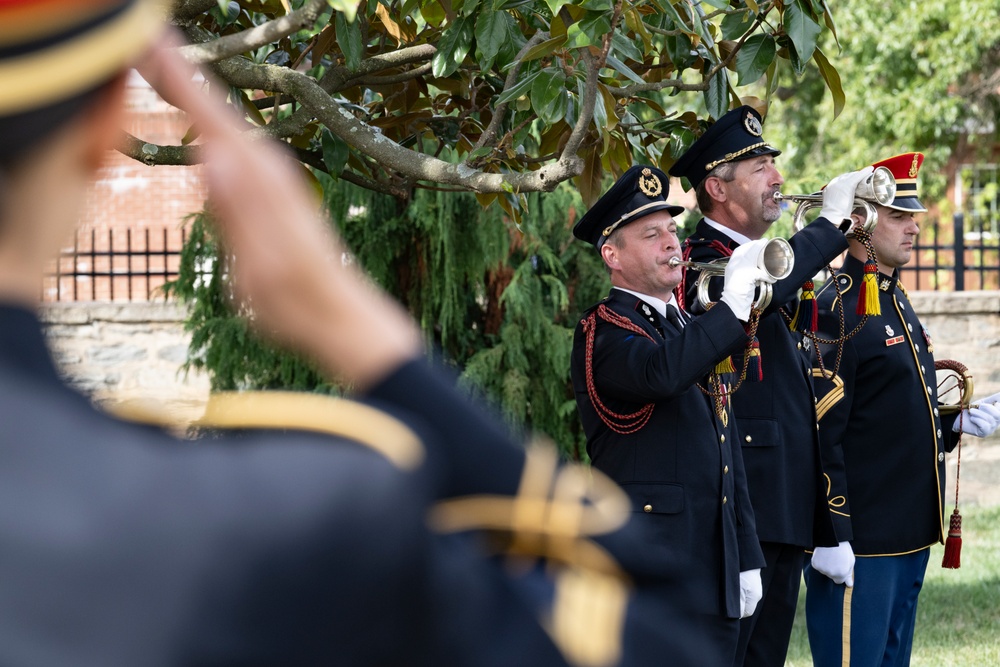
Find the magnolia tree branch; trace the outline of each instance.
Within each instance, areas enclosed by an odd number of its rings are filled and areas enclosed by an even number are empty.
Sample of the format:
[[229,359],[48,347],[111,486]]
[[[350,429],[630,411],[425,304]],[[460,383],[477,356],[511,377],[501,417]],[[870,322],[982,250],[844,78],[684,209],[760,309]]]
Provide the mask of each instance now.
[[588,49],[583,49],[583,60],[587,69],[587,77],[584,87],[584,93],[581,103],[580,113],[560,156],[560,162],[567,162],[575,160],[579,164],[580,174],[582,170],[582,160],[576,155],[592,121],[596,102],[598,82],[598,76],[600,68]]
[[[382,134],[379,130],[361,121],[335,101],[321,85],[306,75],[290,69],[271,65],[255,65],[243,59],[229,58],[211,66],[223,80],[239,88],[268,90],[288,95],[297,101],[308,115],[317,119],[346,143],[386,168],[414,181],[430,181],[438,184],[459,186],[481,193],[551,191],[561,182],[573,177],[582,171],[582,162],[570,151],[564,151],[564,158],[531,172],[498,174],[484,172],[462,164],[454,164],[405,148]],[[137,141],[125,144],[123,152],[145,162],[167,163],[159,159],[159,153],[182,156],[171,159],[190,160],[189,153],[176,147],[159,147],[154,153],[152,145]],[[256,128],[246,132],[249,137],[273,136],[283,128],[279,123],[265,128]]]
[[250,51],[275,42],[303,28],[311,27],[316,21],[320,13],[327,5],[326,0],[310,0],[303,7],[284,16],[240,32],[199,43],[181,47],[180,51],[187,60],[194,64],[205,64],[220,61]]
[[[517,83],[523,65],[522,58],[536,45],[549,38],[549,33],[540,30],[532,36],[517,54],[514,60],[515,64],[508,73],[504,83],[504,91],[508,90]],[[498,129],[504,118],[509,103],[505,102],[498,105],[493,112],[493,116],[489,125],[483,132],[470,153],[494,142],[497,135]]]

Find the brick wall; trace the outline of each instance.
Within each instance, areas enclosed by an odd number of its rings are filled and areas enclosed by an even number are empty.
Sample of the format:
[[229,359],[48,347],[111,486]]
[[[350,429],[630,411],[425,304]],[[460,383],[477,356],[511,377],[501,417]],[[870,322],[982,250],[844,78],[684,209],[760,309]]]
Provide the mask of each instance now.
[[[125,251],[162,253],[166,250],[179,250],[182,244],[182,227],[185,216],[201,210],[207,191],[200,178],[201,166],[161,166],[151,167],[111,151],[95,183],[88,194],[77,232],[77,271],[121,274],[152,272],[176,271],[176,258],[127,256],[98,256],[113,246],[116,251]],[[181,112],[163,102],[140,78],[136,77],[130,83],[127,99],[126,131],[146,141],[157,144],[180,144],[189,125]],[[67,277],[47,279],[43,287],[43,300],[144,300],[150,289],[162,283],[162,279],[129,278],[123,275],[112,278]],[[73,270],[72,259],[64,258],[60,265],[60,273]],[[97,256],[86,256],[90,250],[97,251]],[[73,250],[72,241],[65,250]]]

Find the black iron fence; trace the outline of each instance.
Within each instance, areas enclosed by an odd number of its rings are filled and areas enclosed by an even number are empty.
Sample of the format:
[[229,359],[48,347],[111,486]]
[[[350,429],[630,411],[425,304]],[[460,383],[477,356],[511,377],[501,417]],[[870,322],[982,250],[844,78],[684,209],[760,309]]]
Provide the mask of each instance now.
[[[183,227],[156,229],[89,230],[77,234],[73,247],[65,249],[43,280],[43,301],[142,301],[163,298],[162,284],[177,277],[181,251],[187,235]],[[954,215],[950,228],[936,219],[927,223],[918,239],[910,263],[901,270],[903,283],[908,289],[950,291],[1000,289],[1000,239],[989,233],[969,234],[965,228],[963,214]]]
[[161,288],[164,283],[177,277],[181,251],[187,235],[185,229],[174,227],[158,229],[119,229],[82,231],[77,234],[72,247],[62,251],[43,280],[42,301],[142,301],[166,298]]
[[1000,290],[1000,241],[995,234],[981,231],[967,232],[963,213],[957,213],[952,218],[950,228],[939,220],[933,220],[924,225],[915,245],[909,264],[900,271],[903,285],[912,290],[963,291],[970,290]]

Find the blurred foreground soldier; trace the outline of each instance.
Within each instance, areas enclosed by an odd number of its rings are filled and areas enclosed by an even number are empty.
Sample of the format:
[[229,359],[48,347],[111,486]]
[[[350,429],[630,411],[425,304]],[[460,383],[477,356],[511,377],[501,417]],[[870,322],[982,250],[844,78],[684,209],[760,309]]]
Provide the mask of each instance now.
[[628,498],[603,476],[559,465],[553,450],[516,448],[498,424],[457,394],[450,381],[422,359],[423,342],[408,314],[342,260],[345,250],[329,231],[297,169],[274,145],[244,143],[226,106],[197,90],[176,51],[162,46],[146,56],[142,74],[169,100],[187,110],[203,134],[207,177],[241,299],[252,299],[255,325],[274,339],[309,356],[327,373],[359,389],[366,403],[311,396],[230,395],[210,402],[205,424],[243,431],[191,444],[151,427],[121,422],[98,411],[59,380],[34,311],[46,262],[69,237],[85,193],[118,133],[126,68],[163,29],[156,4],[139,0],[0,2],[0,421],[0,487],[6,495],[0,509],[0,663],[15,665],[498,665],[644,665],[664,660],[674,626],[661,593],[663,578],[643,561],[642,544],[628,524]]
[[[875,164],[890,169],[897,180],[896,198],[887,206],[877,205],[878,221],[871,238],[877,259],[877,274],[865,274],[867,249],[854,239],[841,269],[835,276],[840,294],[831,286],[820,295],[820,330],[827,336],[839,330],[842,311],[846,331],[853,330],[860,318],[854,306],[859,290],[873,289],[882,312],[845,343],[839,369],[835,368],[837,349],[822,350],[826,374],[816,370],[820,433],[830,485],[830,500],[839,546],[816,549],[805,569],[807,626],[815,666],[902,666],[909,665],[918,598],[932,545],[944,540],[945,453],[954,447],[960,430],[983,438],[993,433],[1000,419],[999,394],[977,402],[980,406],[947,416],[939,409],[932,339],[915,314],[899,281],[899,271],[910,259],[919,228],[913,216],[926,211],[917,198],[917,175],[924,155],[910,152]],[[836,300],[842,299],[850,306],[840,309]]]
[[[826,188],[820,217],[789,239],[794,253],[794,268],[789,276],[774,283],[772,300],[760,320],[756,333],[759,349],[758,364],[747,370],[747,378],[732,396],[758,534],[767,565],[762,571],[763,597],[754,615],[741,623],[740,642],[735,664],[751,667],[783,667],[797,602],[805,548],[832,540],[821,472],[807,339],[788,325],[801,287],[848,246],[839,225],[852,213],[854,189],[866,172],[841,175]],[[684,258],[704,263],[724,258],[747,243],[762,238],[782,212],[774,196],[784,181],[773,160],[781,152],[762,139],[762,119],[755,109],[745,105],[729,112],[712,125],[678,160],[670,171],[671,175],[688,178],[704,217],[685,243]],[[699,270],[688,269],[678,297],[695,314],[703,310],[696,297]]]
[[[605,262],[612,283],[611,295],[585,312],[575,332],[571,372],[592,465],[619,483],[631,499],[636,518],[649,530],[649,544],[642,547],[661,571],[673,578],[669,600],[691,625],[674,639],[681,645],[697,649],[696,661],[666,661],[674,665],[728,665],[735,651],[739,618],[752,612],[759,598],[761,557],[741,459],[729,406],[714,369],[719,360],[746,347],[747,337],[742,322],[748,318],[756,284],[765,277],[752,260],[753,244],[735,254],[726,271],[726,288],[718,305],[697,321],[678,309],[670,293],[680,280],[682,269],[670,263],[681,255],[674,216],[684,209],[666,203],[669,185],[666,174],[655,168],[639,165],[628,169],[574,227],[574,236],[595,246]],[[714,397],[704,394],[702,388],[719,393]]]

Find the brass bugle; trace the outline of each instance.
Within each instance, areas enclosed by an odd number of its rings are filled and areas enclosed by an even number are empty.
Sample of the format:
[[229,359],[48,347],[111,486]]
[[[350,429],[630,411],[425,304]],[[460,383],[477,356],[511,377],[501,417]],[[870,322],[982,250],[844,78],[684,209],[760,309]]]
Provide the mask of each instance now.
[[[794,253],[788,241],[783,238],[777,237],[767,241],[758,252],[755,261],[756,266],[760,269],[772,280],[779,280],[789,276],[794,266]],[[697,286],[697,298],[702,307],[707,309],[713,302],[709,290],[709,282],[712,277],[724,276],[729,257],[717,259],[711,262],[696,262],[682,260],[676,256],[668,260],[671,267],[681,266],[700,271]],[[770,282],[760,281],[758,285],[760,292],[757,302],[757,308],[764,309],[770,304],[773,292]]]
[[[896,183],[891,171],[885,167],[878,167],[867,177],[858,184],[855,192],[854,207],[864,209],[866,213],[866,217],[859,229],[870,234],[875,228],[877,224],[877,215],[876,204],[887,205],[893,201],[896,191]],[[822,205],[823,198],[822,194],[797,195],[785,195],[779,192],[773,196],[776,201],[787,201],[799,203],[793,215],[793,227],[798,230],[804,227],[804,217],[806,212]],[[853,237],[854,226],[846,234]],[[837,224],[841,221],[831,221]]]

